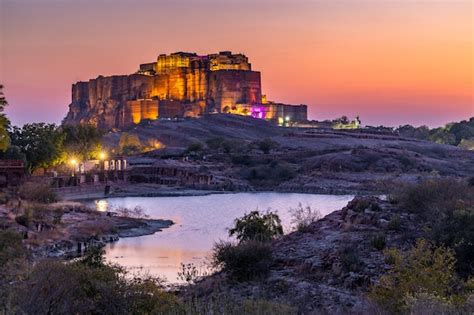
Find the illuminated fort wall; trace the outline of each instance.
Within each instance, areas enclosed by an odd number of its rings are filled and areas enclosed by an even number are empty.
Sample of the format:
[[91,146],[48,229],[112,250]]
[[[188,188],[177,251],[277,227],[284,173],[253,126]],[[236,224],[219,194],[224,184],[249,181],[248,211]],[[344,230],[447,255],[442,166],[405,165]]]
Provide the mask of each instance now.
[[78,82],[72,86],[72,102],[64,123],[86,122],[94,124],[103,129],[122,128],[136,124],[145,119],[184,117],[195,117],[206,113],[219,112],[253,116],[257,118],[272,119],[290,116],[292,120],[306,120],[306,107],[277,104],[271,102],[266,104],[261,92],[261,81],[260,72],[251,70],[251,65],[245,55],[226,52],[204,56],[199,56],[193,53],[184,53],[180,52],[169,55],[159,55],[156,62],[141,64],[137,74],[105,77],[100,76],[87,82]]
[[260,72],[239,70],[228,71],[226,70],[211,71],[209,82],[209,96],[214,102],[214,110],[225,113],[235,111],[237,104],[253,104],[260,103],[261,97],[261,93]]

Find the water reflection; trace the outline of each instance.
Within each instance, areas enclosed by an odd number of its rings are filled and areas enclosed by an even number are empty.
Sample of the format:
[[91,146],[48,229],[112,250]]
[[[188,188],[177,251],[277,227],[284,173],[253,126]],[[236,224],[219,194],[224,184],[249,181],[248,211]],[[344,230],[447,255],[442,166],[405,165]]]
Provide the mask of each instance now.
[[234,219],[256,209],[264,210],[271,209],[278,212],[285,230],[289,230],[291,221],[290,208],[296,208],[300,202],[304,206],[310,206],[325,215],[346,205],[354,197],[349,195],[339,196],[284,193],[239,193],[237,194],[227,194],[203,196],[181,197],[139,197],[111,198],[97,202],[97,208],[106,204],[108,208],[124,207],[131,208],[140,205],[151,218],[173,220],[176,224],[171,227],[153,235],[131,238],[123,238],[116,243],[108,245],[106,249],[106,258],[110,261],[120,264],[134,271],[145,271],[158,276],[165,276],[169,282],[177,282],[177,274],[181,263],[192,263],[198,267],[205,263],[215,242],[228,239],[228,229],[233,223]]

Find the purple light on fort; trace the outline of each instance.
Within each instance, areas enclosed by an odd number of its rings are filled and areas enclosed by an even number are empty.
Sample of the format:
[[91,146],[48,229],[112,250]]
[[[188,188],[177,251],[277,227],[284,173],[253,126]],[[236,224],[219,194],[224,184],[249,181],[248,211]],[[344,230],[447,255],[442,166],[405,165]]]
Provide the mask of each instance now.
[[266,113],[264,107],[260,106],[252,106],[251,111],[251,116],[254,118],[261,119],[265,119]]

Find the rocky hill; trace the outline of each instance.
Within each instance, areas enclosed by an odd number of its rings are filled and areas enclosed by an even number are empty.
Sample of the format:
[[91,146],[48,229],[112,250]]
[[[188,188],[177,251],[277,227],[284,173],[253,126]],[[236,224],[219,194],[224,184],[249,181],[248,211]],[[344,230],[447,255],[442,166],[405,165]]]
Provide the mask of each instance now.
[[[150,143],[159,143],[161,148],[142,155],[159,159],[164,157],[181,159],[190,145],[199,143],[200,147],[190,158],[189,163],[205,167],[208,172],[229,182],[225,190],[242,189],[232,187],[232,182],[239,181],[239,187],[245,186],[247,190],[269,190],[324,193],[383,192],[398,182],[413,181],[430,177],[465,177],[474,175],[474,152],[451,146],[362,129],[341,131],[326,129],[292,128],[279,127],[265,121],[242,116],[219,114],[221,115],[208,115],[198,119],[175,120],[161,120],[141,124],[129,130],[126,135],[135,135],[144,146]],[[112,132],[106,135],[106,143],[110,147],[118,148],[123,132]],[[268,154],[259,149],[259,143],[268,139],[272,142],[272,147]],[[217,146],[209,144],[220,140]]]
[[[414,215],[398,210],[388,202],[372,197],[354,199],[343,209],[332,213],[314,223],[302,232],[296,231],[272,243],[274,262],[266,279],[243,282],[232,281],[222,272],[206,278],[184,293],[199,298],[225,296],[235,300],[260,299],[286,304],[297,308],[299,314],[362,314],[371,313],[370,305],[365,296],[370,285],[378,281],[379,276],[391,268],[385,261],[382,248],[406,249],[421,235],[420,226]],[[383,247],[373,240],[383,234]],[[392,224],[396,219],[397,225]]]

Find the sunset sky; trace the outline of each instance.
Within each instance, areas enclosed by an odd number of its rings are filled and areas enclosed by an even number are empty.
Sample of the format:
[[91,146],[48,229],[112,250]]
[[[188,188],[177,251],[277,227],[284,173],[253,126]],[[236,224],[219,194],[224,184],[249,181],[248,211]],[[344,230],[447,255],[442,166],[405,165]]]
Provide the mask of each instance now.
[[0,0],[0,81],[5,87],[4,91],[10,104],[7,113],[14,124],[37,121],[60,122],[65,115],[71,99],[71,83],[100,75],[129,74],[137,70],[139,63],[155,61],[158,54],[185,51],[207,54],[225,50],[245,53],[249,58],[254,70],[261,71],[263,92],[271,100],[294,104],[308,104],[310,118],[319,120],[346,115],[350,117],[360,114],[363,124],[396,126],[402,124],[438,126],[451,121],[466,119],[474,115],[473,73],[474,1],[396,0],[306,0],[239,0],[175,0],[171,1],[143,0]]

